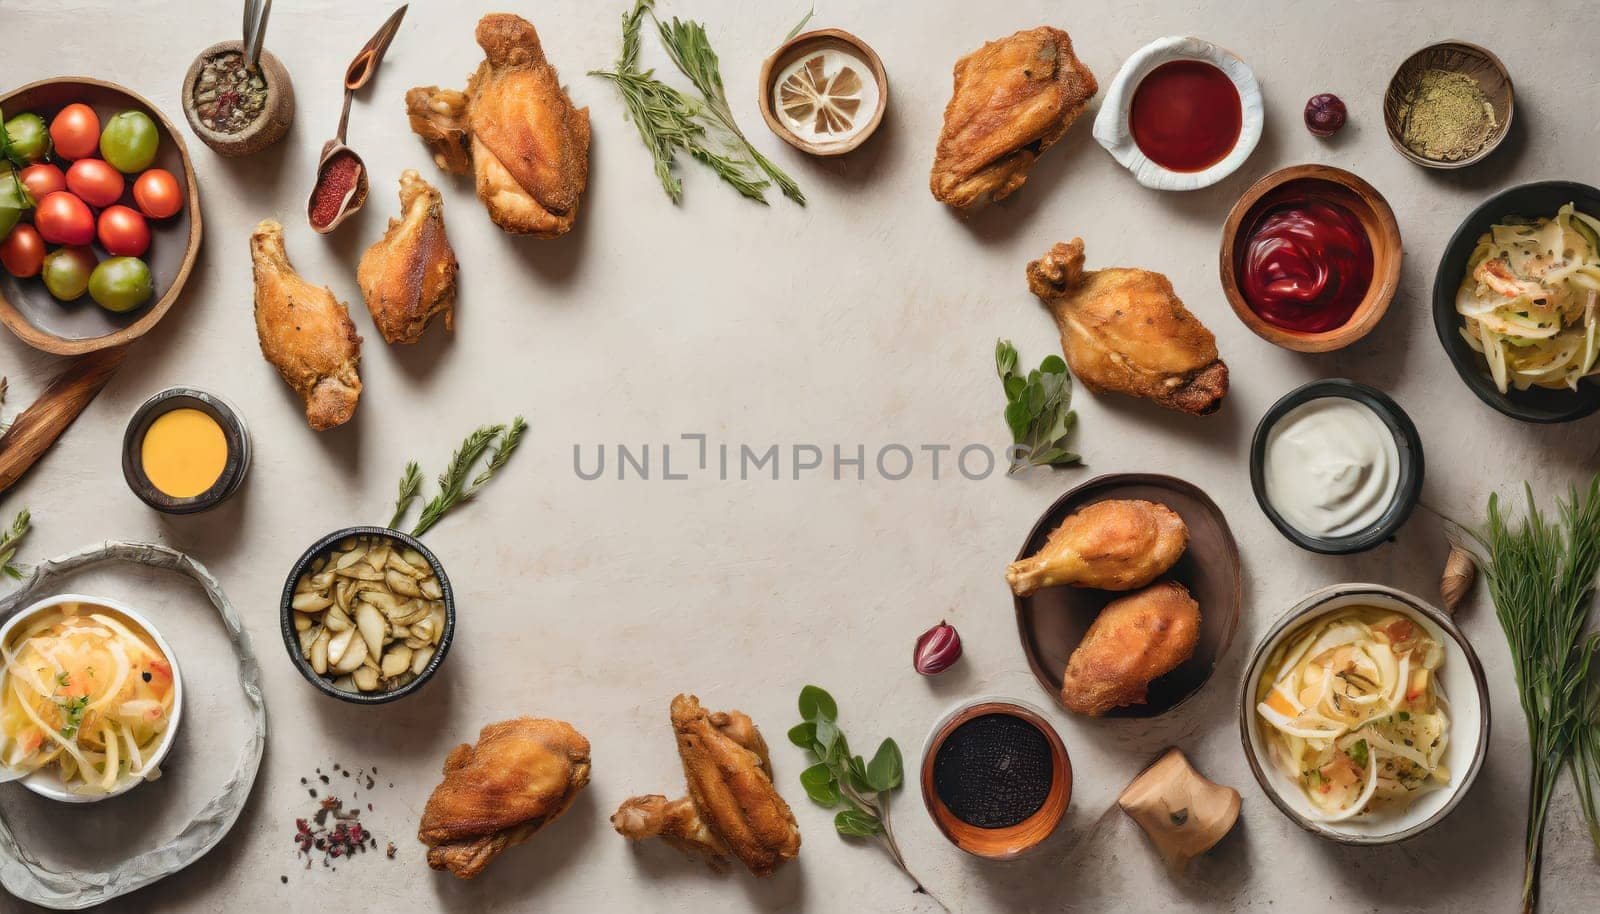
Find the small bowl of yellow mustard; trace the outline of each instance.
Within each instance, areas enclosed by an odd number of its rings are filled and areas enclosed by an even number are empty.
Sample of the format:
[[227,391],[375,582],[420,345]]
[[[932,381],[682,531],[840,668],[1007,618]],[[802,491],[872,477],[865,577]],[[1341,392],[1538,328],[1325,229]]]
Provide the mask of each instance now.
[[232,495],[241,484],[250,464],[251,450],[249,432],[237,411],[222,398],[199,389],[176,387],[159,392],[144,402],[133,414],[124,437],[122,460],[124,476],[131,490],[150,507],[167,514],[193,514],[211,509]]

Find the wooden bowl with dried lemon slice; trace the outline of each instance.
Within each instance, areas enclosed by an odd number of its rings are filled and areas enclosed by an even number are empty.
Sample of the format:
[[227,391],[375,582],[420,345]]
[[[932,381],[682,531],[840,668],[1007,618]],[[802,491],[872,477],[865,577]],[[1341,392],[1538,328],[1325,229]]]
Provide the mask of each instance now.
[[879,56],[858,37],[840,29],[821,29],[793,36],[764,61],[760,76],[759,108],[769,128],[784,141],[808,154],[825,157],[841,155],[857,148],[875,132],[882,120],[888,100],[888,79]]

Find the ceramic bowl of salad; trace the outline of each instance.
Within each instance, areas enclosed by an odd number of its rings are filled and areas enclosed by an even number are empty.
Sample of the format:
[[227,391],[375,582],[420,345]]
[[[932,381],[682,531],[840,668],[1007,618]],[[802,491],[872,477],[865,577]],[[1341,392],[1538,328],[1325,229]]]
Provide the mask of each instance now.
[[1545,181],[1513,186],[1491,197],[1468,214],[1448,243],[1435,276],[1432,305],[1436,331],[1460,378],[1479,399],[1505,415],[1532,423],[1561,423],[1583,418],[1600,411],[1600,189],[1573,181]]
[[66,803],[92,803],[125,793],[147,780],[155,779],[176,735],[182,712],[183,683],[173,650],[148,619],[129,606],[113,599],[68,593],[45,598],[17,612],[0,627],[0,688],[0,779],[14,779],[38,795]]
[[1240,696],[1239,726],[1246,759],[1263,792],[1284,815],[1309,832],[1346,845],[1386,845],[1414,837],[1442,821],[1466,796],[1484,762],[1490,731],[1490,710],[1484,673],[1475,652],[1447,613],[1408,593],[1377,584],[1347,583],[1312,592],[1285,613],[1259,643],[1247,667]]

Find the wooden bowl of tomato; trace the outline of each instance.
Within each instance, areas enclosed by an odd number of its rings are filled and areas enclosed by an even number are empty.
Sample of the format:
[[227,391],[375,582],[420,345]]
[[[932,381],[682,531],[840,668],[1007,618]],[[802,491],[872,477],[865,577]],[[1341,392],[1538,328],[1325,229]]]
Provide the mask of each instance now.
[[[29,194],[18,222],[6,233],[8,214],[0,211],[0,322],[31,347],[59,355],[80,355],[125,345],[147,333],[175,303],[197,258],[203,232],[198,190],[188,149],[172,122],[142,96],[116,84],[82,76],[41,80],[0,95],[0,110],[8,124],[23,114],[35,114],[6,129],[11,163],[0,163],[0,210],[18,187]],[[145,266],[120,259],[87,289],[67,301],[57,296],[41,277],[47,271],[56,290],[68,295],[84,284],[83,270],[93,273],[90,256],[98,266],[119,258],[133,258]],[[118,118],[123,112],[142,112],[145,118]],[[152,134],[156,143],[153,158],[147,152]],[[17,174],[17,184],[6,171],[7,165]],[[36,159],[41,145],[50,151]],[[46,136],[37,135],[42,120]]]

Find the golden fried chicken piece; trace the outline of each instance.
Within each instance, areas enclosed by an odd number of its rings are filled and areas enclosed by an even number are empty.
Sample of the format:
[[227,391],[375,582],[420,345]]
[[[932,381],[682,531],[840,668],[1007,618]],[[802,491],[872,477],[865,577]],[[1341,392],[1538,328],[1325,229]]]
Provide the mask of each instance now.
[[464,174],[469,162],[475,170],[477,191],[495,224],[509,232],[551,239],[571,230],[587,182],[590,127],[587,108],[576,109],[561,87],[558,75],[545,57],[535,27],[515,14],[487,14],[477,23],[476,38],[486,58],[470,78],[465,94],[429,86],[409,90],[406,99],[411,128],[428,143],[440,168]]
[[476,746],[463,743],[449,753],[443,767],[444,779],[427,801],[418,830],[418,839],[429,847],[427,862],[432,869],[447,869],[461,879],[472,879],[505,848],[521,843],[564,813],[590,778],[590,743],[570,725],[560,721],[524,717],[484,726]]
[[797,855],[801,839],[793,814],[773,784],[767,745],[753,721],[740,711],[708,713],[699,705],[697,697],[679,694],[671,703],[671,717],[690,795],[670,802],[662,795],[638,796],[625,800],[611,820],[618,833],[631,840],[660,837],[681,850],[705,857],[714,868],[721,869],[732,855],[758,877],[770,876],[782,862]]
[[444,227],[441,194],[414,170],[405,170],[400,179],[401,218],[391,219],[385,235],[365,252],[358,265],[357,280],[378,331],[387,343],[416,343],[434,316],[443,314],[445,327],[452,330],[456,288],[457,262]]
[[1188,544],[1189,530],[1180,516],[1164,505],[1141,500],[1109,500],[1091,504],[1070,515],[1050,534],[1041,550],[1029,557],[1009,564],[1005,576],[1016,596],[1028,596],[1042,588],[1063,585],[1122,591],[1144,587],[1176,563]]
[[797,855],[801,836],[792,812],[773,784],[764,754],[740,744],[715,724],[695,696],[678,695],[671,704],[671,717],[691,799],[706,821],[753,874],[759,877],[770,876],[782,862]]
[[464,92],[430,86],[410,88],[405,97],[410,128],[432,149],[435,165],[452,174],[465,175],[471,170],[472,162],[467,115],[469,99]]
[[1085,272],[1083,241],[1075,237],[1070,243],[1055,245],[1044,257],[1027,265],[1028,288],[1051,310],[1061,333],[1063,350],[1073,374],[1094,392],[1113,391],[1152,400],[1165,407],[1201,416],[1217,411],[1228,388],[1228,370],[1218,356],[1214,335],[1187,310],[1164,275],[1138,268],[1112,268]]
[[361,341],[348,314],[348,307],[327,288],[312,286],[296,273],[286,255],[281,224],[271,219],[258,223],[250,239],[255,289],[255,318],[262,354],[304,401],[307,420],[312,429],[320,431],[341,425],[352,417],[363,386],[358,374]]
[[576,110],[561,87],[557,73],[546,60],[535,27],[512,14],[488,14],[480,20],[475,35],[487,58],[468,83],[469,121],[479,197],[484,201],[494,222],[506,231],[548,239],[570,231],[587,181],[590,128],[587,108]]
[[953,96],[947,106],[929,184],[935,199],[962,210],[984,200],[1000,200],[1021,187],[1035,161],[1066,132],[1099,89],[1094,76],[1074,54],[1068,32],[1043,26],[988,43],[955,63]]
[[1116,600],[1104,607],[1068,660],[1064,673],[1061,698],[1068,710],[1098,718],[1116,707],[1145,703],[1149,683],[1187,661],[1198,643],[1201,618],[1198,605],[1184,586],[1176,582],[1163,582]]
[[663,794],[635,796],[624,801],[610,820],[615,830],[625,838],[635,841],[658,837],[684,853],[702,858],[717,872],[725,871],[731,852],[725,842],[706,825],[691,797],[686,796],[670,801]]

